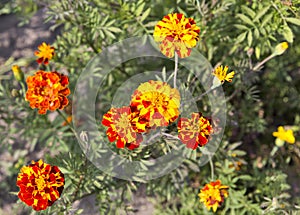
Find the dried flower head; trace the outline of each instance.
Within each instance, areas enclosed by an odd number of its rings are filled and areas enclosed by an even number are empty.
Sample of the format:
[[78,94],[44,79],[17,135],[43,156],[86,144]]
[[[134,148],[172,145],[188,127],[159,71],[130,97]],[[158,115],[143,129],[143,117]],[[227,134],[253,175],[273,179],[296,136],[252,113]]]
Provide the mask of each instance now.
[[160,44],[159,47],[162,53],[167,57],[172,58],[176,52],[180,58],[184,58],[190,56],[191,48],[195,47],[199,38],[200,28],[196,24],[193,18],[185,18],[184,14],[178,13],[172,13],[174,14],[169,14],[165,16],[162,20],[157,23],[154,30],[154,40]]
[[222,205],[223,201],[224,203],[224,198],[227,198],[228,196],[228,191],[227,191],[229,187],[224,185],[222,185],[220,180],[216,180],[218,181],[211,182],[207,184],[201,189],[199,194],[198,195],[200,199],[200,202],[203,202],[207,209],[209,210],[212,208],[215,213],[217,209],[217,208]]
[[28,77],[26,81],[27,83],[28,89],[26,93],[26,100],[29,101],[31,108],[39,108],[39,114],[45,114],[49,110],[53,111],[57,109],[63,109],[68,103],[67,97],[70,93],[68,86],[69,82],[68,77],[62,74],[55,72],[47,72],[40,70],[33,75]]
[[37,211],[44,210],[49,206],[50,206],[60,197],[62,192],[64,188],[64,175],[57,166],[52,166],[40,160],[36,162],[32,161],[30,165],[22,167],[18,176],[17,181],[17,185],[20,189],[18,196],[20,199],[22,201],[32,208]]
[[203,146],[208,143],[208,139],[210,135],[213,131],[212,127],[208,119],[204,118],[201,113],[192,113],[192,117],[190,119],[188,118],[180,118],[178,124],[178,136],[182,143],[186,144],[187,148],[195,149],[199,146]]

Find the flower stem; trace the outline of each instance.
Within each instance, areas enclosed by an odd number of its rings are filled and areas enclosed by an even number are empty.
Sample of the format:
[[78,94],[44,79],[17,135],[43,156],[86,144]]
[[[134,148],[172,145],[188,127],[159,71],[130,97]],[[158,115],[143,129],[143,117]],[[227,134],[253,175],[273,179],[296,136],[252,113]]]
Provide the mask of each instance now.
[[212,158],[209,154],[209,160],[211,171],[211,180],[214,181],[214,168],[212,160]]
[[177,77],[178,63],[178,56],[176,52],[175,53],[175,61],[174,76],[174,88],[176,88],[176,81]]
[[58,114],[63,118],[66,123],[72,131],[77,139],[80,140],[82,139],[78,136],[78,134],[77,133],[67,119],[62,112],[58,109],[57,110]]
[[255,72],[256,71],[260,71],[258,69],[264,64],[268,61],[274,57],[274,55],[272,54],[266,58],[262,61],[256,64],[254,68],[251,70]]

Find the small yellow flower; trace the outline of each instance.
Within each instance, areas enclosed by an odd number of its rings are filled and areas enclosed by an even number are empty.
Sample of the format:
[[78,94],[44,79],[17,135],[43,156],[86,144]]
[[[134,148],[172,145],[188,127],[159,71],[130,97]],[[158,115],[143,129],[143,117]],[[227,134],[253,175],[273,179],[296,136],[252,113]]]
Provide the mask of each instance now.
[[209,210],[212,208],[215,213],[217,209],[217,208],[222,205],[223,201],[224,203],[224,198],[227,198],[228,196],[228,189],[229,187],[225,185],[222,185],[220,180],[216,180],[218,181],[211,182],[203,187],[198,195],[200,199],[200,202],[203,202],[207,209]]
[[281,43],[276,46],[273,54],[276,55],[280,55],[284,53],[288,48],[288,44],[287,42],[283,42]]
[[53,47],[48,44],[48,46],[44,41],[42,44],[38,46],[39,51],[35,51],[35,55],[39,58],[36,60],[38,64],[44,63],[42,64],[47,65],[52,58],[53,58],[54,54],[54,47]]
[[225,80],[229,82],[233,82],[232,81],[233,76],[234,78],[235,72],[233,71],[227,74],[228,68],[228,66],[225,66],[224,69],[222,65],[220,66],[219,66],[213,71],[213,75],[215,75],[219,80],[222,84],[223,84]]
[[24,74],[18,65],[13,65],[12,68],[13,73],[16,80],[20,82],[24,80]]
[[279,126],[277,132],[273,132],[273,136],[276,137],[281,140],[287,142],[291,144],[294,144],[295,142],[295,138],[293,134],[293,131],[290,129],[286,130],[282,127],[284,126]]

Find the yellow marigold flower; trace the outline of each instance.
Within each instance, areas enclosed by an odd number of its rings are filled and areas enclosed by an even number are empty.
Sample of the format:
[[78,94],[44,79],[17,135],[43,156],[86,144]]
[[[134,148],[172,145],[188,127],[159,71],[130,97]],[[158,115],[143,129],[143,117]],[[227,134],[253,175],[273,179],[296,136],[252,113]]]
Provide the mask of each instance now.
[[26,81],[27,83],[28,89],[26,93],[26,100],[29,101],[31,108],[39,108],[39,114],[45,114],[49,110],[53,111],[57,109],[63,109],[68,103],[67,97],[70,93],[68,86],[69,82],[68,77],[62,74],[55,72],[47,72],[40,70],[33,76],[29,76]]
[[288,44],[287,42],[283,42],[281,43],[276,46],[273,54],[276,55],[280,55],[284,53],[288,48]]
[[24,74],[18,65],[13,65],[12,68],[13,73],[16,80],[19,81],[19,82],[24,80]]
[[201,113],[192,113],[191,119],[185,118],[180,118],[180,119],[178,123],[178,136],[182,143],[186,144],[187,148],[195,149],[199,146],[203,146],[207,144],[208,140],[208,138],[213,131],[212,127],[208,119],[204,118]]
[[185,18],[183,14],[179,13],[172,13],[174,14],[169,14],[165,16],[162,20],[157,23],[154,30],[154,40],[159,43],[160,43],[159,47],[162,53],[167,57],[172,58],[176,52],[180,58],[184,58],[190,56],[191,48],[195,47],[199,38],[200,28],[196,24],[193,18]]
[[293,131],[291,129],[287,130],[285,130],[283,126],[279,126],[277,132],[273,132],[273,136],[276,137],[281,140],[287,142],[291,144],[294,144],[295,142],[295,138],[293,134]]
[[46,65],[50,62],[48,61],[51,60],[53,58],[54,54],[54,47],[51,47],[48,43],[48,46],[44,41],[42,44],[38,46],[38,50],[40,51],[35,51],[35,55],[39,58],[35,61],[38,61],[36,62],[40,64],[42,63]]
[[222,84],[223,84],[225,80],[229,82],[232,82],[232,78],[234,77],[235,72],[233,71],[228,74],[227,75],[228,67],[229,66],[225,66],[224,69],[222,65],[220,66],[219,66],[213,71],[213,75],[215,75],[219,80]]
[[207,209],[209,210],[212,208],[215,213],[217,209],[217,208],[222,205],[223,201],[224,203],[224,198],[227,198],[228,196],[228,189],[229,187],[225,185],[222,185],[220,180],[216,180],[218,181],[208,183],[201,189],[199,194],[198,195],[200,199],[200,202],[203,202]]
[[37,211],[44,210],[49,206],[51,206],[60,196],[64,188],[64,175],[57,166],[52,166],[40,160],[36,162],[32,161],[30,165],[22,167],[19,174],[17,178],[17,185],[20,189],[18,195],[19,199]]
[[134,124],[132,122],[133,117],[134,119],[135,113],[132,113],[130,107],[123,107],[121,108],[112,108],[105,114],[104,114],[102,122],[103,125],[108,127],[108,130],[106,132],[108,138],[110,142],[113,142],[117,140],[116,144],[117,148],[122,148],[126,147],[131,150],[135,149],[136,148],[140,146],[138,145],[142,142],[143,138],[141,134],[136,132],[134,128]]
[[136,126],[137,131],[141,132],[147,129],[153,128],[157,126],[168,126],[168,124],[173,122],[177,119],[179,115],[180,99],[180,95],[178,89],[172,88],[165,82],[150,80],[149,82],[143,83],[138,87],[132,95],[131,104],[130,104],[132,111],[138,113],[136,117],[133,120]]

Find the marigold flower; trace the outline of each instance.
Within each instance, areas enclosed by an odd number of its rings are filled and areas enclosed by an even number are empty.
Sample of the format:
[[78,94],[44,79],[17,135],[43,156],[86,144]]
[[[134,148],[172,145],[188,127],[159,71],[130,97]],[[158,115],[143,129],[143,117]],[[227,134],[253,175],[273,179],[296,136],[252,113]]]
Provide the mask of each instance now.
[[276,137],[281,140],[287,142],[291,144],[294,144],[295,142],[295,138],[293,134],[293,131],[291,129],[285,130],[283,126],[279,126],[277,132],[273,132],[273,136]]
[[52,58],[53,58],[54,54],[54,47],[53,47],[48,44],[48,46],[44,41],[42,44],[38,46],[38,50],[40,51],[35,51],[35,55],[39,58],[36,60],[38,64],[44,63],[42,64],[47,65]]
[[185,118],[180,118],[178,124],[178,136],[182,143],[186,144],[187,148],[195,149],[199,146],[203,146],[207,144],[209,135],[213,132],[212,126],[211,125],[208,119],[204,118],[201,113],[192,113],[192,115],[191,119]]
[[165,82],[151,80],[141,84],[133,94],[130,105],[132,109],[132,111],[137,113],[137,116],[133,120],[136,126],[137,131],[141,132],[147,129],[153,128],[159,126],[168,126],[168,124],[173,122],[177,119],[179,115],[180,99],[180,95],[178,89],[172,88]]
[[40,70],[35,73],[35,76],[29,76],[26,81],[27,83],[28,89],[26,93],[26,100],[30,102],[31,108],[39,108],[39,114],[45,114],[49,110],[53,111],[57,109],[63,109],[68,103],[67,97],[70,93],[68,86],[69,82],[68,77],[64,75],[57,72],[47,72]]
[[174,14],[169,14],[165,16],[162,20],[157,23],[154,30],[154,40],[159,43],[160,43],[159,47],[162,53],[167,57],[172,58],[176,52],[180,58],[184,58],[190,56],[191,48],[195,47],[199,38],[200,28],[196,24],[193,18],[185,18],[184,14],[178,13],[172,13]]
[[20,82],[24,80],[24,74],[18,65],[13,65],[12,68],[13,73],[16,80]]
[[233,82],[232,81],[233,76],[234,78],[235,72],[233,71],[227,74],[228,68],[228,66],[225,66],[224,69],[222,65],[220,66],[219,66],[213,71],[213,75],[215,75],[219,81],[223,84],[225,80],[229,82]]
[[17,185],[20,189],[18,195],[19,199],[28,205],[28,206],[32,206],[33,209],[37,211],[44,210],[49,206],[51,206],[60,196],[64,188],[64,175],[57,166],[52,166],[40,160],[36,162],[32,161],[30,165],[22,167],[19,174],[17,178]]
[[122,148],[126,147],[131,150],[132,150],[136,148],[140,146],[138,145],[142,142],[143,138],[141,134],[136,132],[133,125],[132,120],[135,114],[136,113],[132,113],[130,107],[126,107],[116,108],[112,108],[105,114],[104,114],[102,122],[103,125],[108,127],[106,133],[110,142],[113,142],[117,140],[116,144],[117,148]]
[[224,203],[224,198],[227,198],[228,196],[228,191],[227,191],[229,187],[225,185],[222,185],[220,180],[216,180],[218,181],[211,182],[203,187],[198,195],[200,199],[200,202],[203,202],[207,209],[209,210],[212,208],[215,213],[217,209],[217,208],[222,205],[223,201]]

